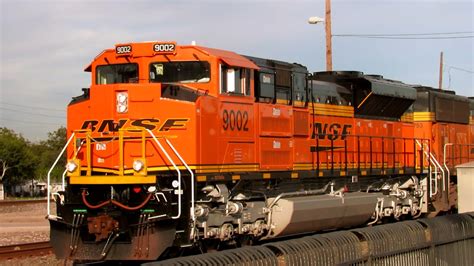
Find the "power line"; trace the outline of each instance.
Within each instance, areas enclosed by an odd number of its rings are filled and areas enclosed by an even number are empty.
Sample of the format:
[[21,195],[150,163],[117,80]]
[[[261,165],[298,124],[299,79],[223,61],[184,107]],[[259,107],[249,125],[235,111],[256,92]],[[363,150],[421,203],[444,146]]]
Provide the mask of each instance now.
[[420,40],[439,39],[459,39],[474,38],[474,34],[473,36],[460,36],[440,37],[395,37],[375,36],[353,35],[352,36],[346,35],[334,35],[332,36],[339,37],[346,37],[357,38],[376,39],[397,39],[412,40],[416,40],[416,39]]
[[32,121],[24,120],[11,119],[5,118],[0,117],[0,120],[14,122],[19,123],[30,124],[43,125],[47,124],[48,125],[64,125],[63,123],[59,123],[45,122]]
[[464,31],[462,32],[452,32],[424,33],[412,33],[392,34],[334,34],[331,36],[344,37],[382,37],[401,36],[420,36],[441,35],[451,35],[466,34],[470,34],[474,33],[473,31]]
[[6,105],[20,107],[32,109],[38,109],[50,111],[62,112],[66,111],[64,110],[51,108],[41,107],[26,105],[16,104],[8,103],[0,101],[0,102],[2,105]]
[[474,71],[465,69],[463,68],[452,66],[445,64],[444,65],[451,69],[453,69],[461,71],[472,74],[474,74]]
[[41,116],[45,117],[58,118],[64,119],[67,117],[63,116],[56,116],[44,114],[31,112],[20,110],[13,109],[5,107],[1,107],[0,105],[0,109],[14,112],[18,112],[27,114],[32,115]]

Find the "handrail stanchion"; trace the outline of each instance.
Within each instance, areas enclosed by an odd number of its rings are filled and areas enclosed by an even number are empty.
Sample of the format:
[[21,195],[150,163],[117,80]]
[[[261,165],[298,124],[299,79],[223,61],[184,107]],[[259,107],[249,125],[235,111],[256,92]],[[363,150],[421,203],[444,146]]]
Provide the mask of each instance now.
[[[439,172],[437,171],[438,169],[441,171],[443,183],[443,191],[447,190],[446,189],[444,184],[446,180],[446,175],[444,170],[440,163],[439,163],[434,155],[430,152],[429,147],[428,148],[428,152],[424,149],[423,145],[417,139],[416,142],[420,147],[422,151],[423,152],[424,152],[428,159],[427,160],[430,165],[430,179],[431,177],[431,165],[435,168],[435,173]],[[434,179],[435,187],[435,192],[433,193],[432,194],[430,190],[430,196],[435,196],[438,192],[438,185],[437,178],[436,175]],[[430,187],[431,185],[431,180],[430,182]]]
[[168,139],[165,139],[165,140],[170,148],[172,149],[175,154],[180,160],[184,165],[186,169],[187,169],[191,176],[191,214],[194,225],[196,221],[194,210],[195,210],[195,205],[194,178],[194,174],[188,165],[185,161],[177,151]]
[[[444,145],[443,156],[443,162],[445,169],[446,167],[448,182],[448,186],[450,182],[450,171],[448,166],[447,165],[446,160],[446,156],[447,146],[451,146],[454,144],[452,143],[447,143]],[[445,185],[443,182],[443,188],[445,191]]]
[[[178,219],[181,215],[181,207],[182,209],[181,202],[182,193],[181,188],[181,173],[179,169],[166,151],[162,145],[158,140],[150,129],[146,129],[147,131],[151,136],[170,162],[178,173],[178,214],[175,216],[170,217],[173,219]],[[154,217],[150,217],[149,219],[153,218]]]
[[67,169],[65,169],[62,175],[62,191],[65,191],[65,178],[67,171]]
[[54,168],[69,145],[75,135],[75,132],[73,132],[68,140],[66,144],[63,148],[53,164],[47,174],[47,218],[50,218],[51,214],[50,203],[51,199],[50,198],[51,190],[50,185],[51,173]]

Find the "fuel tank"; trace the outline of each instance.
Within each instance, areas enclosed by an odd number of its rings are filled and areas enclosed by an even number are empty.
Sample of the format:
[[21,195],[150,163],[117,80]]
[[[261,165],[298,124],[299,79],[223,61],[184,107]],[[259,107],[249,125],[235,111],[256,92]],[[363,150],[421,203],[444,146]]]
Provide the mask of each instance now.
[[[282,198],[277,201],[271,209],[271,218],[272,230],[269,237],[276,237],[340,228],[351,227],[363,224],[369,220],[374,212],[376,207],[378,197],[383,197],[382,193],[374,193],[354,192],[352,193],[347,193],[342,196],[325,195],[305,196],[300,197]],[[270,198],[271,203],[275,198]]]

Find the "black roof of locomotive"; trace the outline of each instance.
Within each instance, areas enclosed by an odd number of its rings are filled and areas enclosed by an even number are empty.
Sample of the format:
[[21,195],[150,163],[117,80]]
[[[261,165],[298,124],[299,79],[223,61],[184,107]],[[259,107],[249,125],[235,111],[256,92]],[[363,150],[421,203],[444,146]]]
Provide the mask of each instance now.
[[262,58],[250,56],[242,55],[253,62],[263,70],[274,70],[279,69],[297,72],[309,73],[306,66],[302,65],[298,63],[291,63],[283,61],[271,59]]
[[469,110],[472,110],[473,104],[469,98],[464,96],[456,95],[454,91],[448,90],[441,90],[426,86],[414,85],[417,91],[417,99],[414,104],[414,112],[433,112],[435,115],[435,120],[442,122],[460,123],[465,124],[469,123]]
[[[399,81],[384,78],[380,75],[366,75],[362,72],[356,71],[325,71],[323,72],[313,72],[313,78],[315,79],[338,83],[342,85],[349,83],[353,84],[356,83],[366,83],[361,86],[365,86],[369,87],[373,94],[383,96],[413,100],[416,100],[416,90],[412,86]],[[357,89],[355,86],[344,86],[350,88],[347,89]]]
[[362,117],[377,117],[383,119],[399,119],[403,114],[412,104],[416,99],[416,90],[411,86],[398,81],[386,79],[379,75],[366,75],[362,72],[356,71],[330,71],[328,72],[315,72],[311,78],[317,80],[335,83],[348,89],[352,95],[352,100],[354,107],[355,115]]

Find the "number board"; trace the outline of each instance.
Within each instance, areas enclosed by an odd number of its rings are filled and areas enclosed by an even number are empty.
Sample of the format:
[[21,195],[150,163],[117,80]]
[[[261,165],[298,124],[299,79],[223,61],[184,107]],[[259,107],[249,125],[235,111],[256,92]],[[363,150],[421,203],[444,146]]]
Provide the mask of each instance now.
[[157,43],[153,44],[153,50],[155,53],[156,54],[171,54],[175,53],[176,49],[176,43],[172,43],[168,42],[166,43]]
[[127,55],[132,53],[132,46],[130,45],[117,45],[115,48],[116,54],[119,55]]

